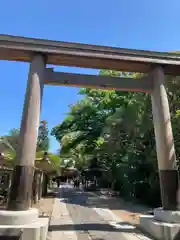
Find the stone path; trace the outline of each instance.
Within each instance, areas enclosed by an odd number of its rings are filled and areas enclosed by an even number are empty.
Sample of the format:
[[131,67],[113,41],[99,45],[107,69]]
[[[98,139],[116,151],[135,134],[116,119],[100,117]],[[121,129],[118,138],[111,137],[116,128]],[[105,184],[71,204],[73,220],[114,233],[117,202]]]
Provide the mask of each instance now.
[[39,215],[41,216],[48,217],[50,218],[52,214],[54,204],[55,200],[55,196],[52,194],[48,194],[47,196],[43,198],[35,204],[32,205],[33,208],[37,208],[39,211]]
[[[100,203],[100,207],[104,207],[106,210],[109,209],[110,209],[112,213],[123,221],[135,226],[139,226],[140,222],[140,216],[143,214],[148,214],[153,211],[153,209],[149,207],[145,206],[142,205],[134,202],[126,201],[119,197],[113,196],[106,190],[102,190],[99,192],[94,193],[95,195],[99,195],[99,198],[96,197],[93,204],[98,206],[99,199],[100,198],[101,199]],[[139,233],[139,234],[143,235],[140,233]]]
[[[110,210],[100,205],[102,199],[98,196],[92,193],[81,191],[83,190],[71,188],[73,187],[69,184],[65,184],[58,189],[57,197],[55,200],[55,202],[49,229],[49,233],[48,240],[55,240],[59,239],[68,240],[128,240],[149,240],[149,238],[143,235],[139,235],[139,231],[136,230],[134,226],[128,224],[121,219]],[[94,200],[96,200],[96,207],[94,204]]]

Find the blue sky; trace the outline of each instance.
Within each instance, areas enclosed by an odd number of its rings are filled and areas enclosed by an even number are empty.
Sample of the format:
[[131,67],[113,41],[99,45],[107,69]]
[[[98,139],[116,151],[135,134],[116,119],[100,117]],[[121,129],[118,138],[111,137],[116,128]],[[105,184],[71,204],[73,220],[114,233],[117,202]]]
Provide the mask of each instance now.
[[[0,23],[0,33],[5,34],[42,38],[54,40],[68,41],[86,43],[114,46],[126,48],[144,49],[161,51],[180,50],[180,35],[179,26],[180,22],[179,17],[180,1],[178,0],[115,0],[93,0],[89,1],[77,0],[34,0],[28,1],[20,0],[16,1],[10,0],[1,0]],[[0,135],[6,134],[10,129],[19,127],[21,118],[23,104],[29,65],[25,63],[20,63],[0,61],[0,78]],[[44,90],[43,103],[41,118],[48,121],[50,130],[55,125],[61,122],[68,110],[68,105],[75,102],[78,98],[78,88],[71,88],[47,86]],[[85,73],[96,73],[96,71],[75,68],[59,67],[55,70]],[[59,148],[59,144],[51,137],[51,150],[55,151]]]

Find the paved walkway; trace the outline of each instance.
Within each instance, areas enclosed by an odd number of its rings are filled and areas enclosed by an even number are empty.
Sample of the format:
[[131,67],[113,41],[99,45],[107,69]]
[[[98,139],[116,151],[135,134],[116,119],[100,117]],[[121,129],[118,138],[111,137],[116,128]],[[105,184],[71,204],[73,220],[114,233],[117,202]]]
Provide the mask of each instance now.
[[[83,191],[79,189],[74,189],[70,184],[65,184],[57,190],[57,197],[55,200],[55,202],[49,229],[49,233],[48,240],[56,240],[60,239],[67,240],[126,240],[150,240],[150,238],[144,236],[139,234],[135,227],[126,223],[107,208],[100,208],[96,201],[99,200],[99,205],[101,201],[101,198],[95,194]],[[97,206],[94,206],[94,199],[95,201]]]

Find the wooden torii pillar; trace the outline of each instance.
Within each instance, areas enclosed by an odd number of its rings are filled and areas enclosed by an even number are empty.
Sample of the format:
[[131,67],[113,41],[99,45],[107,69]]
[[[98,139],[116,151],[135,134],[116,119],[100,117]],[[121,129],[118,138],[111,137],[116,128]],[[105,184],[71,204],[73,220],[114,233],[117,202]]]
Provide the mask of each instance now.
[[158,162],[159,173],[160,181],[161,194],[162,204],[164,210],[177,210],[177,203],[178,181],[179,183],[178,175],[178,171],[176,161],[176,157],[171,124],[171,120],[168,100],[165,83],[165,79],[163,67],[158,66],[152,71],[152,76],[154,85],[154,89],[151,95],[154,126],[155,131],[156,147]]
[[20,211],[29,209],[31,205],[32,188],[32,184],[34,171],[34,162],[36,155],[36,146],[40,119],[40,115],[42,96],[43,91],[44,79],[45,65],[46,59],[43,55],[39,54],[35,54],[32,59],[30,67],[27,86],[25,99],[20,131],[20,139],[19,149],[17,153],[16,160],[16,165],[13,172],[13,176],[8,205],[8,210],[18,210]]

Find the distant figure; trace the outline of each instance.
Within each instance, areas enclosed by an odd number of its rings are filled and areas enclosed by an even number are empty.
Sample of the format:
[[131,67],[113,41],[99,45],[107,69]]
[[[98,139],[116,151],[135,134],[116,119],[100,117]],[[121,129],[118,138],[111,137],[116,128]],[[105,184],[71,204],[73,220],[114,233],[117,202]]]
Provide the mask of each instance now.
[[75,180],[74,178],[73,183],[74,189],[76,186],[76,178]]
[[80,185],[80,181],[78,177],[77,182],[77,187],[78,189]]
[[79,178],[75,178],[74,181],[74,188],[79,188],[80,184]]
[[58,179],[56,180],[57,184],[58,189],[60,185],[60,180]]

